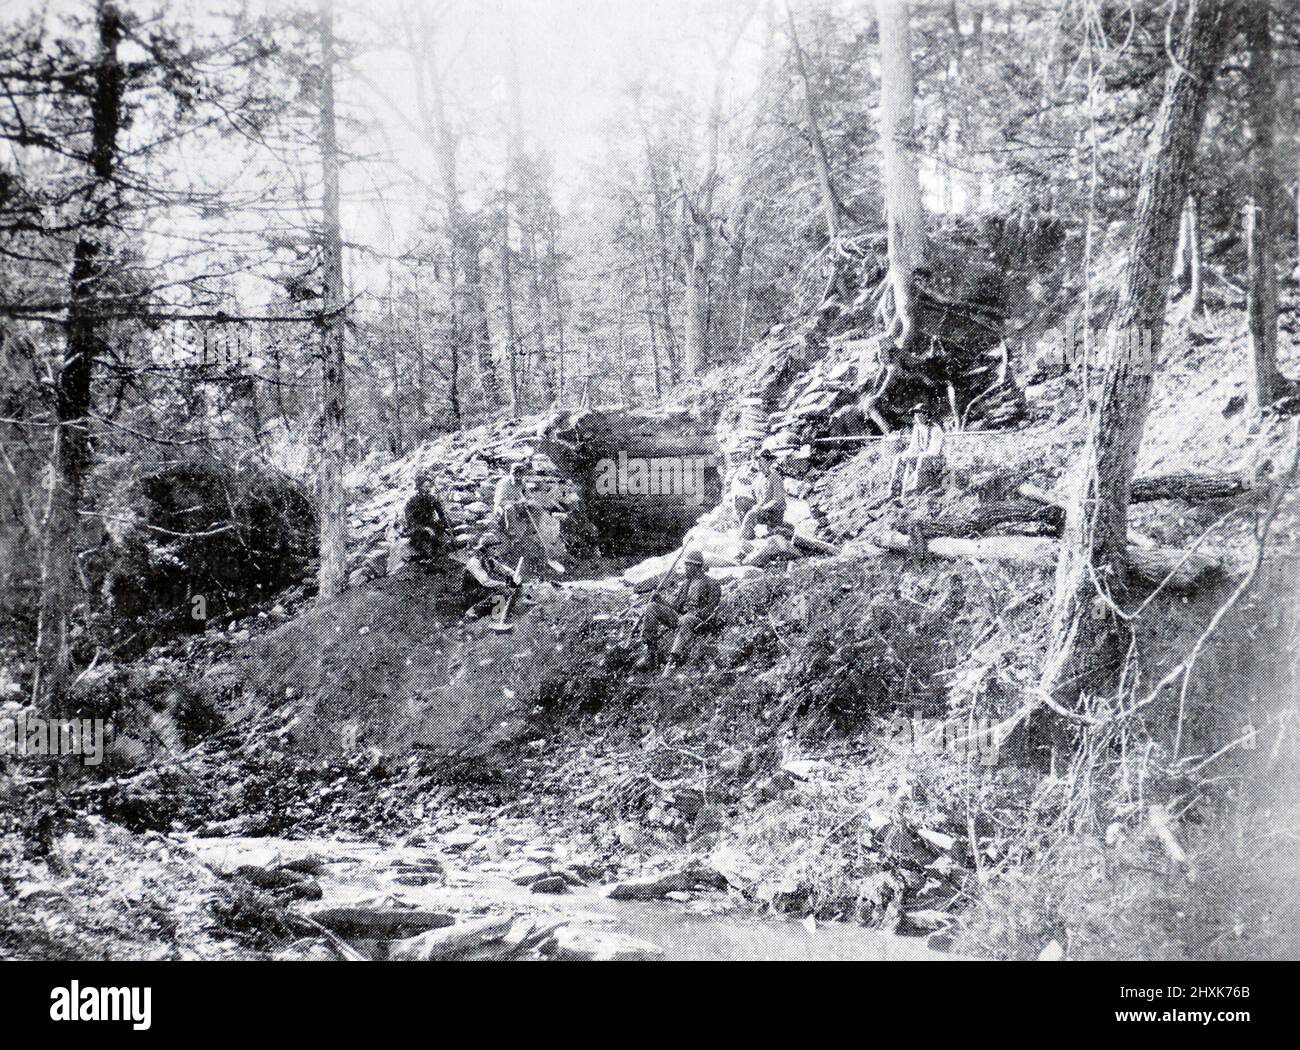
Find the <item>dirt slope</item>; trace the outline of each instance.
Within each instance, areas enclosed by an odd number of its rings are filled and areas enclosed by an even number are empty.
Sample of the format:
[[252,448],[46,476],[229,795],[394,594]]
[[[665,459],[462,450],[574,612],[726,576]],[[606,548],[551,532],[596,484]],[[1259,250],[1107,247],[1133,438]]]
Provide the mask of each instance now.
[[255,641],[222,674],[221,687],[254,699],[292,708],[298,715],[293,734],[300,745],[319,753],[374,748],[387,753],[431,752],[436,755],[471,757],[514,735],[551,683],[548,676],[558,654],[564,624],[626,605],[626,597],[597,589],[528,585],[512,634],[498,634],[488,629],[486,621],[463,621],[457,604],[458,566],[450,562],[445,577],[414,568],[350,589],[329,605],[318,605]]

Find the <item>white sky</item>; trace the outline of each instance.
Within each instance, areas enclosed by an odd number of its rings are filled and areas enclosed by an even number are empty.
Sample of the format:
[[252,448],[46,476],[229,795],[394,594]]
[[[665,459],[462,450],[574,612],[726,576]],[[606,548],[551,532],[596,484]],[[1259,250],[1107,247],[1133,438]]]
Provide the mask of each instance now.
[[[416,111],[411,64],[400,46],[400,11],[422,5],[439,15],[438,57],[448,87],[452,122],[465,131],[459,158],[461,191],[470,208],[499,188],[508,28],[513,30],[519,69],[523,123],[530,144],[542,146],[554,159],[556,200],[562,212],[574,205],[585,183],[585,172],[606,162],[612,125],[626,148],[633,140],[626,90],[633,81],[670,86],[703,107],[713,84],[711,50],[725,37],[745,0],[335,0],[337,35],[357,48],[357,77],[341,79],[336,88],[339,110],[371,125],[361,137],[345,143],[360,153],[390,155],[401,167],[424,171],[430,183],[437,183],[431,152],[366,84],[376,82],[391,102],[414,118]],[[426,200],[418,188],[403,181],[398,167],[356,163],[344,169],[344,240],[368,244],[382,252],[401,251]],[[754,12],[730,67],[728,91],[742,99],[754,83],[764,25],[763,0],[753,0]],[[201,27],[212,27],[238,0],[120,0],[127,9],[149,15],[161,8]],[[5,15],[43,9],[54,17],[69,12],[91,13],[93,0],[4,0]],[[347,260],[354,289],[378,291],[384,277],[354,251]],[[284,0],[248,0],[252,14],[276,14],[289,6]],[[186,163],[236,171],[228,156],[185,157]],[[314,185],[317,156],[307,149],[302,160]],[[316,0],[303,0],[291,6],[314,11]]]

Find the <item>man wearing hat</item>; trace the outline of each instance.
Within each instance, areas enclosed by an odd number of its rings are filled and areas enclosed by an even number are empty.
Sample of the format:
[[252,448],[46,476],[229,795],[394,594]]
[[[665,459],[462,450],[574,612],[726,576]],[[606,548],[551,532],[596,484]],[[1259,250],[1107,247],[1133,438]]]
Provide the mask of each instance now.
[[743,515],[740,527],[740,540],[750,540],[754,538],[756,524],[764,524],[771,530],[783,524],[786,505],[786,497],[783,480],[776,463],[775,455],[770,448],[760,448],[755,459],[762,479],[757,489],[757,503]]
[[511,464],[506,474],[498,481],[494,493],[493,513],[495,526],[500,529],[508,536],[516,536],[526,531],[524,524],[526,520],[526,495],[523,482],[523,464],[516,461]]
[[715,612],[721,600],[721,585],[706,573],[702,553],[695,548],[687,552],[683,561],[684,577],[672,592],[665,596],[664,592],[673,584],[665,579],[658,593],[651,600],[642,619],[642,638],[646,651],[637,665],[638,670],[653,670],[657,662],[657,642],[660,631],[665,628],[674,629],[674,635],[668,659],[671,665],[678,663],[684,658],[695,633]]
[[906,450],[896,456],[891,469],[890,496],[905,495],[928,489],[939,483],[944,469],[944,433],[941,425],[933,421],[927,408],[922,404],[916,404],[911,411],[913,426]]
[[439,554],[453,530],[445,510],[434,489],[432,472],[425,470],[419,473],[415,480],[415,493],[406,503],[404,512],[406,533],[409,538],[412,555],[417,560],[430,561]]
[[491,554],[491,550],[501,542],[495,534],[489,532],[480,536],[462,573],[462,606],[466,616],[476,617],[491,613],[498,603],[508,598],[518,585],[509,579],[509,573]]

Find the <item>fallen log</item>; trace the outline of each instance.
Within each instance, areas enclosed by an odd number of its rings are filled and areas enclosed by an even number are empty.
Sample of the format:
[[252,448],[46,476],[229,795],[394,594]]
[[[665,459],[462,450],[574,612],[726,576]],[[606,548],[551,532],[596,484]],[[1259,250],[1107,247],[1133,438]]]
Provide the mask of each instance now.
[[304,913],[310,918],[324,927],[343,937],[378,939],[395,939],[412,936],[431,930],[453,926],[456,920],[453,914],[387,907],[335,907]]
[[1169,576],[1168,586],[1174,590],[1191,590],[1217,577],[1231,572],[1231,566],[1224,556],[1199,551],[1190,552],[1177,548],[1157,545],[1149,548],[1137,548],[1130,546],[1127,554],[1130,569],[1135,575],[1146,582],[1158,585]]
[[[1060,514],[1060,523],[1056,529],[1058,537],[1064,524],[1065,515],[1068,509],[1064,500],[1040,488],[1029,483],[1024,483],[1017,488],[1018,493],[1028,499],[1036,501],[1059,510]],[[1131,547],[1148,548],[1153,548],[1157,546],[1156,541],[1142,533],[1130,528],[1128,535],[1128,541]]]
[[834,556],[839,554],[839,549],[831,544],[803,533],[795,532],[792,536],[792,543],[800,549],[815,553]]
[[[1137,578],[1151,585],[1164,584],[1172,590],[1189,590],[1197,588],[1230,570],[1224,558],[1218,555],[1159,546],[1138,548],[1130,546],[1128,553],[1129,568]],[[1055,567],[1059,554],[1059,541],[1048,537],[1006,536],[975,539],[948,537],[935,537],[924,540],[926,553],[950,559],[980,559],[1034,565],[1046,568]],[[884,530],[871,539],[877,545],[893,551],[908,552],[914,549],[912,537],[895,530]]]
[[1064,510],[1057,506],[1030,499],[981,504],[968,514],[947,514],[932,518],[911,518],[904,524],[909,532],[918,530],[923,537],[981,537],[996,527],[1006,525],[1029,525],[1041,527],[1053,535],[1059,535],[1065,519]]
[[[1252,476],[1240,473],[1218,473],[1185,471],[1135,478],[1130,487],[1130,503],[1138,503],[1165,500],[1179,500],[1190,503],[1237,497],[1257,490]],[[1017,489],[1021,495],[1055,506],[1066,507],[1065,499],[1026,482]]]
[[667,874],[652,880],[635,880],[616,884],[608,889],[606,896],[613,900],[655,900],[665,898],[669,892],[691,891],[700,886],[712,889],[725,889],[727,884],[725,877],[706,865],[697,862],[688,865],[680,871]]
[[1210,500],[1236,497],[1251,492],[1255,487],[1253,477],[1238,473],[1229,474],[1219,473],[1175,472],[1135,479],[1131,485],[1130,502],[1148,502],[1158,500],[1177,500],[1194,503]]

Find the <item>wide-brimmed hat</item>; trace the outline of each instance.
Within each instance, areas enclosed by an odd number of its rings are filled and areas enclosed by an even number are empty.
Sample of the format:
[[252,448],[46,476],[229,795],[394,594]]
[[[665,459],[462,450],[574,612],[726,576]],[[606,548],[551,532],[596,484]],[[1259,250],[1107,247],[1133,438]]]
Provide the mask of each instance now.
[[684,561],[684,565],[697,565],[703,567],[706,563],[702,552],[697,549],[692,549],[685,554]]
[[475,543],[474,550],[483,550],[495,546],[500,545],[501,539],[495,532],[488,532],[481,535]]
[[920,414],[928,416],[930,412],[927,406],[921,403],[917,403],[909,410],[909,414],[914,415]]

